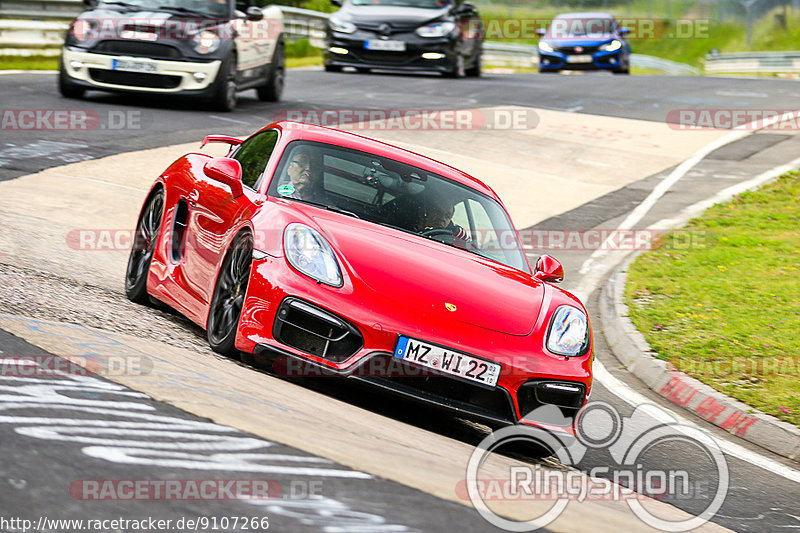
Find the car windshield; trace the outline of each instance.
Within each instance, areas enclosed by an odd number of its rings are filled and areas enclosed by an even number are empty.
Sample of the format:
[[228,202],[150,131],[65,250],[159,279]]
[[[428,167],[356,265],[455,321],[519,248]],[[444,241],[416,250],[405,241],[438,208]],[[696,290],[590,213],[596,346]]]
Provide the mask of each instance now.
[[614,19],[606,17],[556,17],[552,22],[545,37],[553,39],[563,39],[580,37],[595,38],[610,37],[614,32]]
[[293,141],[285,150],[268,190],[270,196],[305,202],[436,241],[443,245],[456,247],[520,270],[531,273],[516,233],[504,208],[492,198],[471,188],[439,175],[392,159],[328,144],[305,141]]
[[427,9],[440,9],[452,3],[448,0],[352,0],[352,5],[359,6],[392,6],[411,7]]
[[206,15],[223,17],[229,15],[229,5],[227,0],[102,0],[102,5],[119,5],[127,8],[143,10],[161,10],[187,14],[188,15]]

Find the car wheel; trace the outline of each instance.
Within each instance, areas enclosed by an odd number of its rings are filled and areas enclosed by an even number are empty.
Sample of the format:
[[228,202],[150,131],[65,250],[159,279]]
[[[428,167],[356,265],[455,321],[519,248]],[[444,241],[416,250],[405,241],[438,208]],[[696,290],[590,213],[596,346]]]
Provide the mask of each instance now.
[[65,98],[80,99],[85,95],[85,89],[72,83],[68,80],[68,76],[64,71],[63,65],[61,65],[59,72],[59,82],[58,86],[60,94]]
[[276,49],[273,58],[271,67],[265,83],[263,86],[257,88],[257,94],[260,101],[267,101],[276,102],[280,100],[283,92],[285,76],[285,57],[283,44],[281,42]]
[[236,105],[236,59],[235,55],[229,55],[223,62],[221,66],[217,82],[217,88],[212,100],[212,106],[218,110],[228,112],[233,110]]
[[541,74],[556,74],[560,71],[556,70],[550,69],[545,69],[539,68],[538,72]]
[[465,71],[466,76],[473,77],[480,77],[482,73],[482,55],[483,54],[479,53],[476,58],[474,63],[472,67],[471,67]]
[[325,66],[324,64],[324,70],[327,72],[341,72],[343,68],[343,67],[336,65],[330,65],[326,64]]
[[209,311],[207,325],[207,335],[210,346],[216,352],[231,357],[238,357],[239,353],[234,346],[236,333],[250,275],[253,249],[253,241],[249,231],[241,231],[235,238],[225,257],[219,272]]
[[136,303],[149,304],[149,297],[146,289],[147,279],[153,255],[160,231],[164,205],[164,192],[160,189],[150,197],[139,218],[126,270],[125,283],[125,291],[127,298]]
[[464,58],[461,54],[457,54],[454,60],[450,71],[446,72],[444,75],[450,78],[462,78],[465,74]]

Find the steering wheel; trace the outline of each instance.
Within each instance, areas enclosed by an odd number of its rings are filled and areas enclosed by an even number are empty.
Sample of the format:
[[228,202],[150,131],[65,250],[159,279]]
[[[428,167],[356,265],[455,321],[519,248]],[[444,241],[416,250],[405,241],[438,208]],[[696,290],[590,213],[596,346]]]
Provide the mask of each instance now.
[[427,228],[420,232],[421,236],[425,237],[448,236],[452,236],[454,233],[452,229],[446,228]]

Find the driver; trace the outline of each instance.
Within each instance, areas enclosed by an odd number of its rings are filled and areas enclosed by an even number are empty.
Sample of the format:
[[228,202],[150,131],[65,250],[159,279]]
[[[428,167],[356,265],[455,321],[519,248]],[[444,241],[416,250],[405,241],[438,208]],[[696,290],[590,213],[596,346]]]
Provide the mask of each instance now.
[[321,162],[320,154],[314,148],[307,146],[302,146],[293,150],[286,170],[287,178],[282,180],[277,190],[281,196],[319,203],[325,203],[325,193],[322,185]]
[[463,228],[452,221],[454,213],[454,202],[443,194],[430,192],[422,197],[418,205],[416,226],[412,229],[419,233],[435,233],[437,229],[444,233],[448,232],[452,234],[452,243],[464,247],[471,239],[467,231]]

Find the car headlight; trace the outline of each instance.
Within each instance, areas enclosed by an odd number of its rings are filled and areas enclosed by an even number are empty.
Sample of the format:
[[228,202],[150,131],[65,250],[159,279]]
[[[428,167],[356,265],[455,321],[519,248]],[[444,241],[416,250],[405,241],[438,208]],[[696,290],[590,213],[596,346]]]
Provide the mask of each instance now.
[[616,39],[604,44],[599,47],[599,50],[604,51],[616,51],[622,47],[622,42]]
[[220,38],[214,33],[210,31],[202,31],[202,32],[195,34],[192,40],[193,46],[195,51],[201,54],[207,54],[212,53],[218,49],[220,44]]
[[575,307],[567,305],[562,305],[556,309],[550,327],[546,343],[547,349],[551,352],[569,357],[577,355],[584,349],[588,339],[588,322],[585,313]]
[[552,46],[548,43],[545,41],[539,41],[538,46],[541,51],[548,52],[553,52],[554,50]]
[[70,25],[69,32],[70,36],[74,38],[76,41],[81,42],[94,38],[98,24],[94,21],[83,19],[77,19]]
[[342,21],[332,16],[329,20],[329,26],[332,31],[336,32],[349,34],[355,32],[357,28],[353,23]]
[[431,38],[442,37],[447,35],[455,30],[456,26],[453,22],[440,22],[420,27],[415,30],[417,34],[422,37]]
[[294,223],[287,226],[284,235],[284,251],[288,261],[295,269],[319,282],[336,287],[342,287],[343,281],[340,268],[330,245],[317,231],[305,225],[298,223]]

